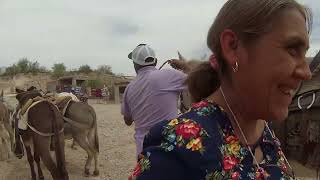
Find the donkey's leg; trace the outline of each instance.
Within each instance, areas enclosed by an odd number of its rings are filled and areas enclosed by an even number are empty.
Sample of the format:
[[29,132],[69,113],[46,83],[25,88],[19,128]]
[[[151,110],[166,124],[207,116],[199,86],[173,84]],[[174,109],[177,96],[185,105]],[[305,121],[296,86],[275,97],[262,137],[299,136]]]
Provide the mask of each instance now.
[[93,152],[91,148],[90,149],[90,144],[88,143],[86,135],[87,133],[85,131],[81,131],[84,133],[78,133],[73,137],[79,145],[82,148],[87,152],[88,156],[85,166],[84,176],[89,176],[90,174],[89,170],[90,170],[91,163],[93,159]]
[[2,147],[4,151],[1,153],[3,153],[2,155],[5,159],[10,158],[11,154],[11,150],[10,146],[11,148],[10,138],[6,130],[4,129],[2,124],[0,124],[0,140],[2,143]]
[[10,139],[10,144],[11,150],[13,150],[14,144],[13,140],[14,142],[14,136],[13,129],[11,127],[10,123],[10,119],[6,121],[5,120],[4,125],[5,127],[8,132]]
[[27,157],[30,167],[31,172],[32,180],[37,180],[35,171],[34,166],[34,159],[32,155],[31,148],[30,146],[26,145],[25,147],[27,155]]
[[40,159],[39,151],[40,149],[38,148],[36,143],[34,143],[34,159],[37,165],[38,171],[38,176],[40,180],[43,180],[44,178],[43,173],[41,168]]
[[95,168],[94,173],[93,171],[94,176],[98,176],[99,174],[99,169],[98,158],[99,152],[98,152],[94,150],[94,158]]
[[38,150],[39,156],[40,154],[41,159],[46,167],[50,172],[54,180],[59,180],[59,173],[55,163],[52,158],[50,152],[50,148],[51,138],[38,135],[35,135],[34,138],[34,143],[35,143]]
[[90,129],[90,130],[87,137],[89,142],[89,144],[94,156],[94,162],[95,168],[93,174],[94,176],[98,176],[99,174],[99,167],[98,160],[99,150],[96,144],[98,143],[96,138],[97,134],[96,135],[97,131],[94,129]]
[[[57,167],[60,168],[61,178],[64,180],[69,180],[69,176],[66,168],[65,151],[65,138],[63,133],[61,133],[59,134],[60,138],[59,137],[60,141],[59,143],[61,148],[61,161],[65,162],[63,164],[65,165],[62,167]],[[57,154],[57,151],[56,152]]]

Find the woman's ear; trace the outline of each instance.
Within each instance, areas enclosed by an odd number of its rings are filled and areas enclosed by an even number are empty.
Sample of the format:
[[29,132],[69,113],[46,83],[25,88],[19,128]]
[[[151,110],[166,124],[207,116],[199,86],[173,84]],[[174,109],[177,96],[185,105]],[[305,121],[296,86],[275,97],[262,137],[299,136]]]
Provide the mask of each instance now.
[[233,67],[238,59],[237,50],[239,47],[239,41],[237,35],[232,30],[228,29],[226,29],[221,33],[220,38],[221,48],[222,54],[225,60],[229,67]]

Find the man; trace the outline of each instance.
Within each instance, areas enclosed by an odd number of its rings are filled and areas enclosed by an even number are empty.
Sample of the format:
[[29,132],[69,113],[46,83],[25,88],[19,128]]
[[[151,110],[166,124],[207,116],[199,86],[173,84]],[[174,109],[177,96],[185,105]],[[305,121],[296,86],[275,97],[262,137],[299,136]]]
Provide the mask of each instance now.
[[178,111],[177,104],[180,91],[181,92],[186,88],[184,84],[187,75],[180,71],[172,69],[166,69],[158,70],[156,67],[157,61],[154,50],[145,44],[139,44],[127,57],[132,60],[137,74],[136,78],[128,85],[124,93],[121,111],[124,117],[125,122],[129,127],[134,121],[135,127],[135,132],[136,150],[137,156],[142,150],[144,137],[152,126],[160,121],[173,119],[178,116]]

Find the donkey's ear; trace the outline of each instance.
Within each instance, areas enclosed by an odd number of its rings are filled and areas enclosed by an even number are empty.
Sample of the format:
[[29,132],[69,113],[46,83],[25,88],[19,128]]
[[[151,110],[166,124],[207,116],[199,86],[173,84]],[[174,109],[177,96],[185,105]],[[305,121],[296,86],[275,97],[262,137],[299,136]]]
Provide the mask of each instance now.
[[21,93],[26,92],[24,90],[17,88],[15,89],[16,93]]
[[178,52],[179,60],[187,61],[186,58],[183,57],[179,51]]

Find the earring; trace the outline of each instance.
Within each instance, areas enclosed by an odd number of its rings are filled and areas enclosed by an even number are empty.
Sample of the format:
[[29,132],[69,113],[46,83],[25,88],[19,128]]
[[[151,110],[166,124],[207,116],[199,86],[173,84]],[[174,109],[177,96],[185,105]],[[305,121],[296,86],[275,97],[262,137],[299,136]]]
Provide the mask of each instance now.
[[234,73],[236,73],[238,70],[238,62],[236,60],[235,65],[235,67],[232,67]]

